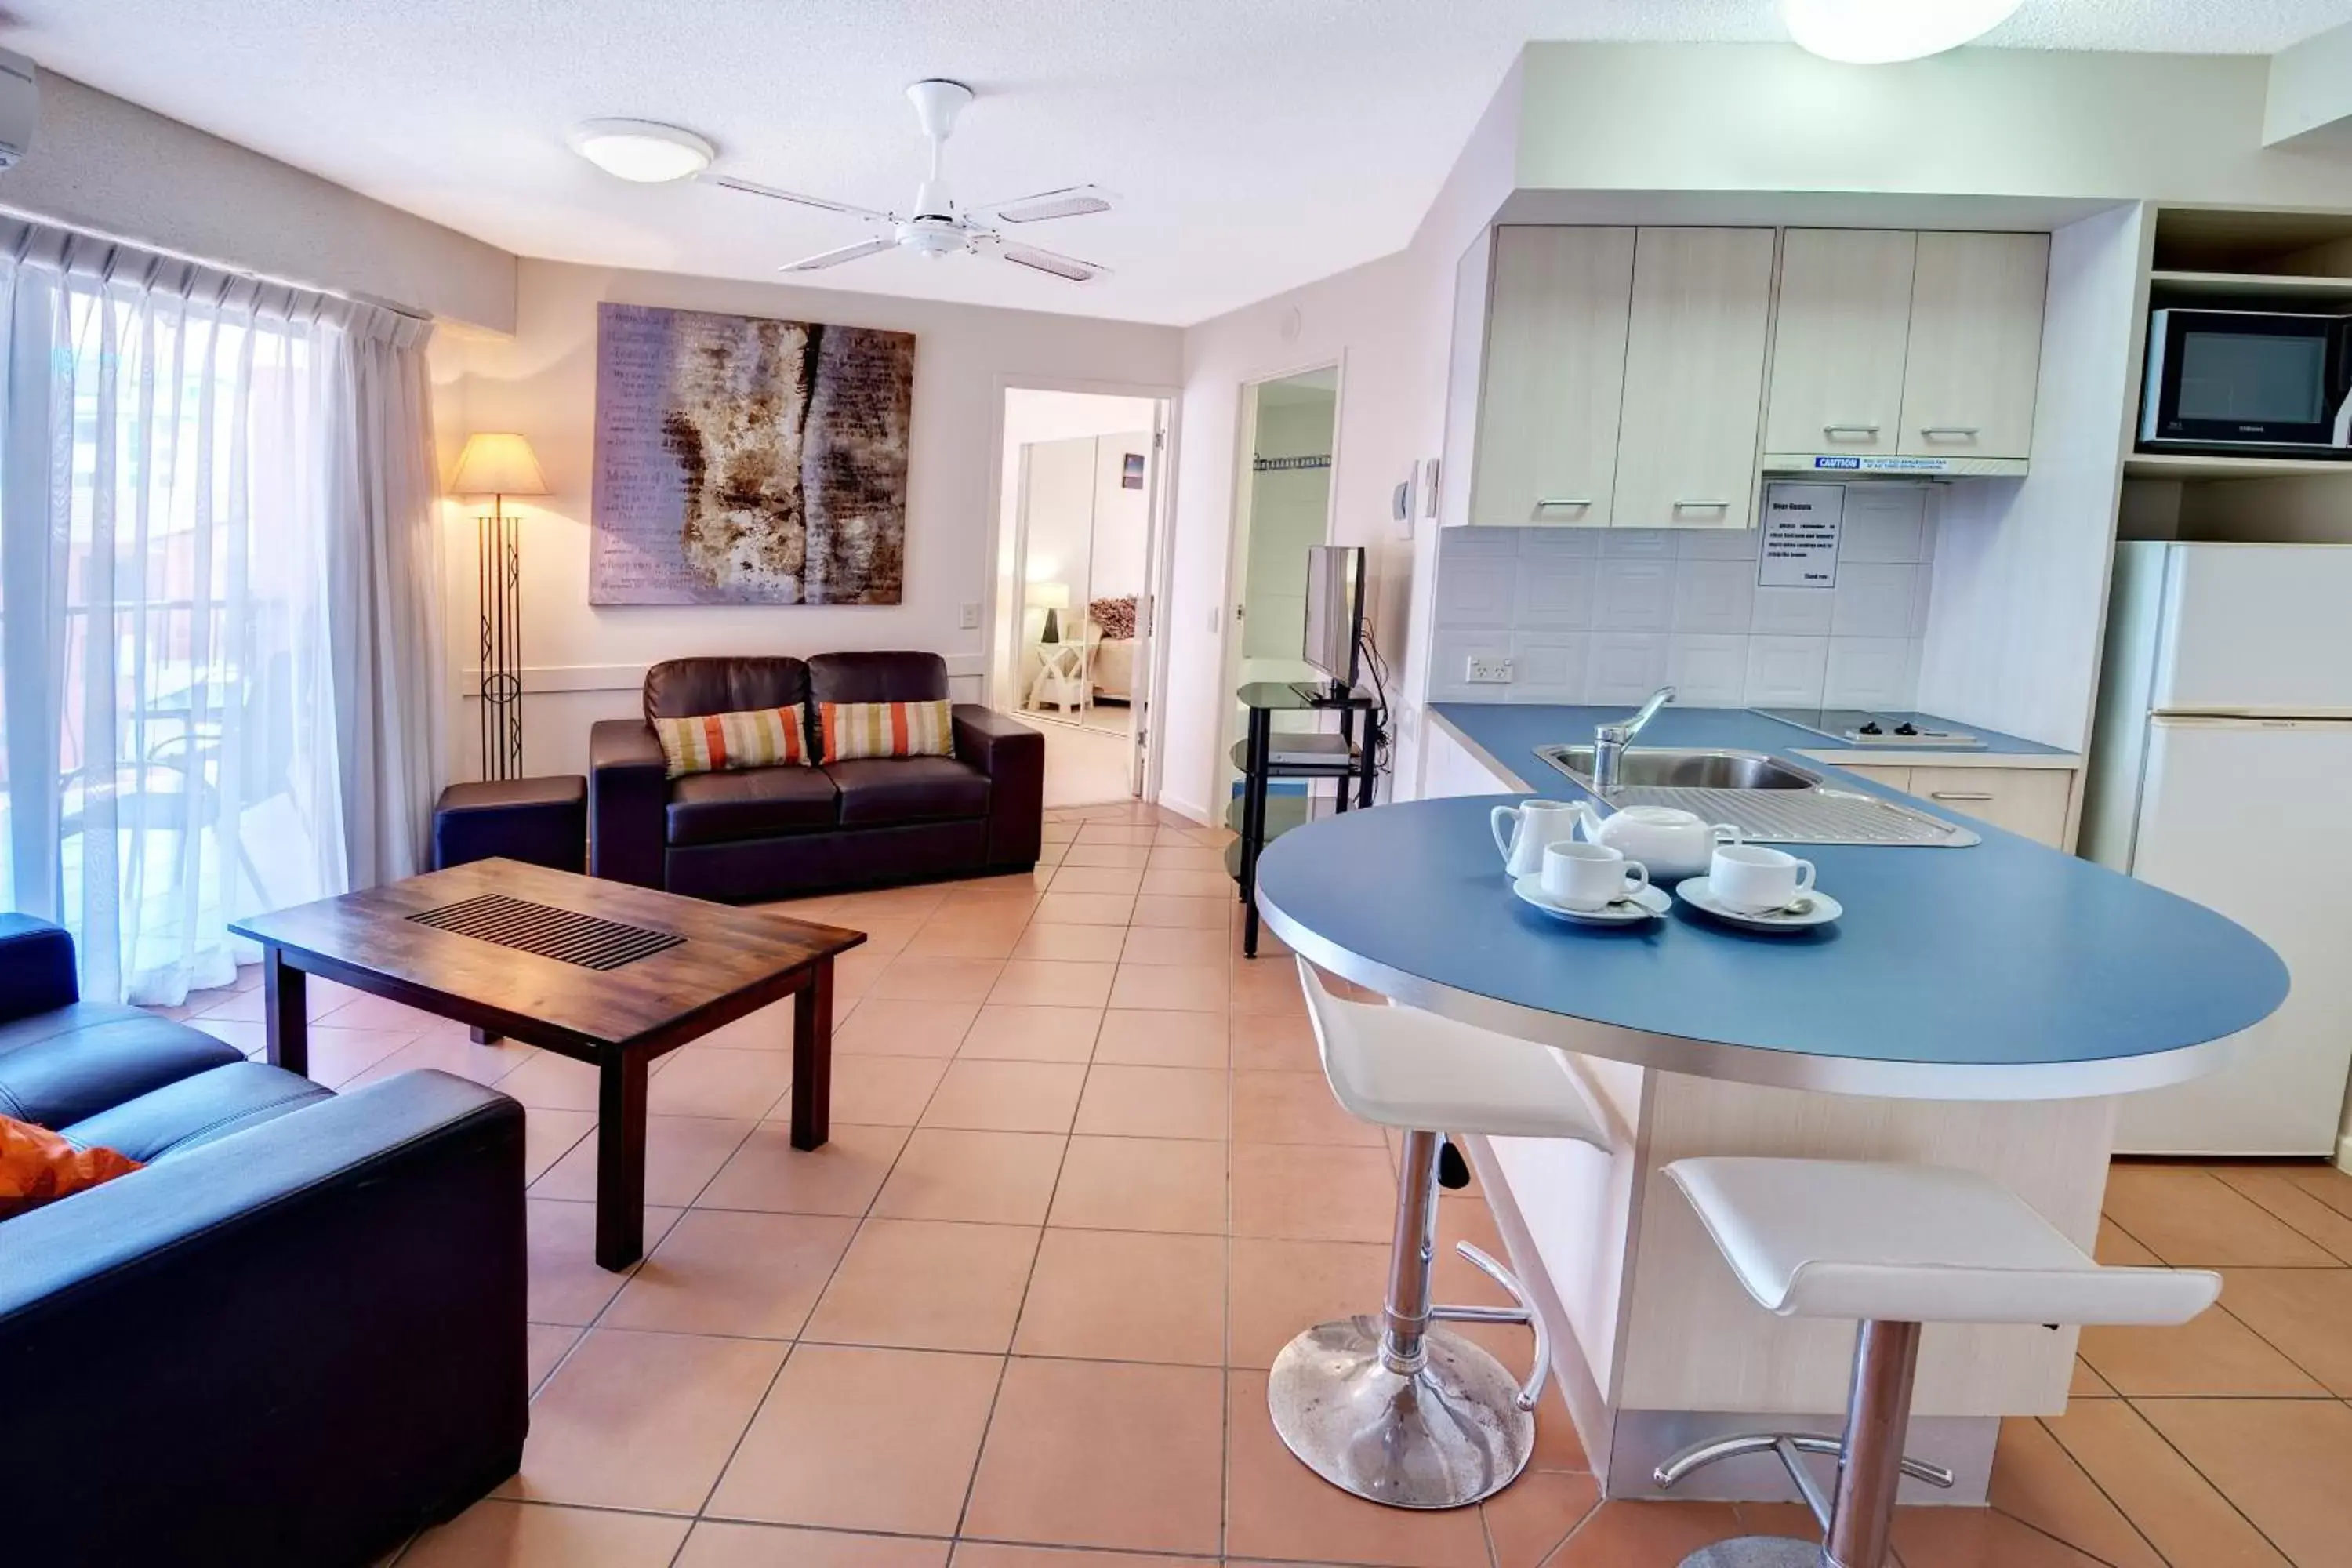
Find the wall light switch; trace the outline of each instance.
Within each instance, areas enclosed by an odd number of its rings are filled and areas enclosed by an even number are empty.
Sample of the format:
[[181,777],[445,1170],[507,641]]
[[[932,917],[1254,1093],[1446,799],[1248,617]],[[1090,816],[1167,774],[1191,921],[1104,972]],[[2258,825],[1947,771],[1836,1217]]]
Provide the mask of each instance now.
[[1465,680],[1470,683],[1509,683],[1514,679],[1513,660],[1507,657],[1474,655],[1467,657]]
[[964,603],[961,608],[961,626],[962,629],[976,629],[981,626],[982,605],[977,603]]

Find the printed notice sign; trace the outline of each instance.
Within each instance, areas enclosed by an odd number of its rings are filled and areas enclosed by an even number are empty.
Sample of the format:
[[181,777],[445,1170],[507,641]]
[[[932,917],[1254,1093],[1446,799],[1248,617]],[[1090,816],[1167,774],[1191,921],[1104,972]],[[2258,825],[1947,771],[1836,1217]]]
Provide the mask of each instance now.
[[1846,487],[1832,484],[1775,483],[1766,485],[1758,581],[1759,586],[1825,588],[1834,587]]

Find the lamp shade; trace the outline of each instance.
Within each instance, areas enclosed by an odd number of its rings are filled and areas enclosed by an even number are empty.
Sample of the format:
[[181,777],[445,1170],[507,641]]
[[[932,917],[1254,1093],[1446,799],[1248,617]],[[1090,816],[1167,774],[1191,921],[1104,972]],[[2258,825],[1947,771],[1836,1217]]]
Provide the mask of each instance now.
[[454,495],[544,495],[550,493],[540,464],[527,440],[514,433],[478,433],[469,437],[461,453],[449,489]]
[[1032,582],[1026,585],[1026,602],[1030,606],[1053,610],[1066,610],[1071,605],[1071,593],[1069,585],[1063,582]]

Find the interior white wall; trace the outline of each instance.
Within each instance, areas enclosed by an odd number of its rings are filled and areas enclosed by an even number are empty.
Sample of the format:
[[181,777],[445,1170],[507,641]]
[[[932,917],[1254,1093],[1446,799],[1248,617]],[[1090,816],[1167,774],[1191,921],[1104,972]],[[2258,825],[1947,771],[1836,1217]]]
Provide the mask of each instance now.
[[[774,285],[526,261],[520,267],[515,334],[439,334],[433,352],[446,474],[466,431],[514,430],[537,449],[553,494],[521,505],[525,767],[530,773],[581,771],[591,721],[635,713],[646,666],[686,654],[806,653],[860,648],[925,648],[946,657],[960,698],[979,700],[983,684],[1001,448],[995,442],[1003,389],[1016,382],[1173,385],[1181,374],[1181,334],[1165,327]],[[909,467],[905,600],[898,606],[591,606],[586,600],[595,382],[596,304],[604,300],[907,331],[917,336]],[[460,777],[475,776],[478,748],[472,693],[476,616],[472,510],[451,504],[447,617],[460,701],[454,704],[453,764]]]
[[31,152],[0,177],[0,201],[6,208],[223,265],[505,331],[514,323],[517,258],[500,249],[67,78],[44,71],[38,80],[39,117]]

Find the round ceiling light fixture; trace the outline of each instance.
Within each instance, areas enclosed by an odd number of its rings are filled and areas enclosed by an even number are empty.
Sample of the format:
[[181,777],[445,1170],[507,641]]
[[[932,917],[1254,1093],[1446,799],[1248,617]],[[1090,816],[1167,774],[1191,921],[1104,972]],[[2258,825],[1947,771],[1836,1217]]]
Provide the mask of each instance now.
[[697,134],[674,126],[632,119],[599,119],[582,121],[567,133],[566,142],[574,152],[613,176],[635,183],[662,183],[691,177],[708,168],[716,155],[712,143]]
[[2019,7],[2021,0],[1778,0],[1780,17],[1794,42],[1812,54],[1846,64],[1882,64],[1925,58],[1971,42],[2009,18]]

